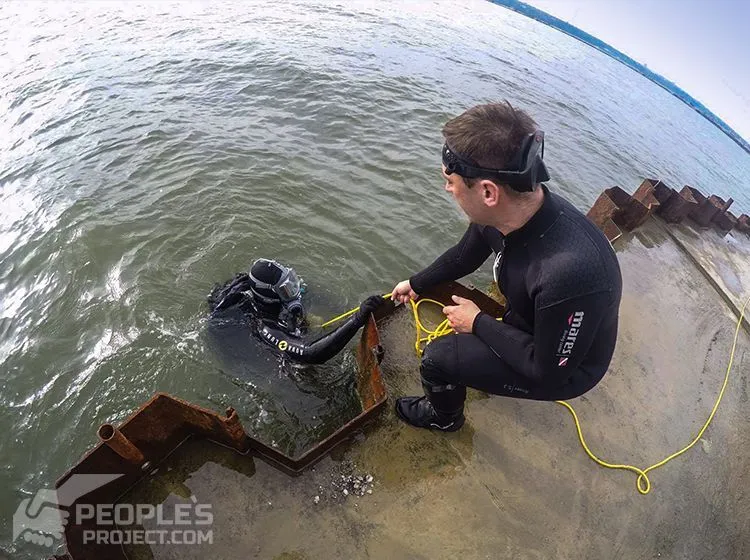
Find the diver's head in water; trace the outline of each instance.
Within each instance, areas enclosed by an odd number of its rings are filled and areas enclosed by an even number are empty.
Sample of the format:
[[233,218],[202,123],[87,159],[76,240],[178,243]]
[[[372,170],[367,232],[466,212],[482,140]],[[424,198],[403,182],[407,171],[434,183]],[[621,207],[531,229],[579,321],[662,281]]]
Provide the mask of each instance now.
[[254,262],[248,273],[240,273],[222,286],[217,286],[209,296],[209,304],[212,311],[220,311],[239,304],[246,312],[256,314],[263,320],[272,322],[279,328],[295,336],[302,335],[306,325],[306,315],[302,300],[302,286],[299,278],[293,269],[272,260],[260,258]]
[[276,321],[283,330],[293,334],[298,334],[305,321],[305,311],[302,301],[302,288],[300,280],[294,269],[285,266],[273,260],[261,258],[254,262],[249,271],[250,289],[255,306],[264,317]]

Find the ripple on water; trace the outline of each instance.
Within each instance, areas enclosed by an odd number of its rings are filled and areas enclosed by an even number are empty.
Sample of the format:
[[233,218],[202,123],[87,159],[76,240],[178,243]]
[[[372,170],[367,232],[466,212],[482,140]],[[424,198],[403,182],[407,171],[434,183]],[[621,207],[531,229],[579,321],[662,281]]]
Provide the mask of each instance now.
[[[0,220],[0,365],[5,386],[0,398],[0,446],[9,466],[0,497],[8,520],[19,488],[29,492],[48,484],[94,442],[98,423],[121,420],[159,389],[217,409],[232,405],[241,410],[244,424],[285,448],[298,451],[338,420],[325,412],[347,410],[347,358],[313,377],[254,355],[253,367],[222,364],[206,340],[205,297],[211,287],[263,255],[295,266],[307,281],[316,314],[330,316],[354,306],[364,295],[387,289],[428,262],[456,240],[467,224],[443,189],[438,167],[442,123],[468,105],[508,96],[532,112],[547,133],[546,157],[553,176],[551,187],[586,208],[606,185],[633,189],[644,175],[658,175],[674,186],[687,183],[715,191],[747,212],[750,201],[741,187],[750,175],[749,157],[691,109],[621,65],[563,35],[485,2],[458,6],[442,0],[434,4],[405,3],[395,12],[352,3],[344,8],[329,2],[242,3],[213,10],[198,4],[49,4],[41,11],[16,2],[2,6],[0,21],[13,47],[0,60]],[[407,389],[417,380],[398,370],[399,351],[392,351],[393,380]],[[390,347],[412,339],[406,326],[393,325]],[[471,33],[480,19],[487,38]]]

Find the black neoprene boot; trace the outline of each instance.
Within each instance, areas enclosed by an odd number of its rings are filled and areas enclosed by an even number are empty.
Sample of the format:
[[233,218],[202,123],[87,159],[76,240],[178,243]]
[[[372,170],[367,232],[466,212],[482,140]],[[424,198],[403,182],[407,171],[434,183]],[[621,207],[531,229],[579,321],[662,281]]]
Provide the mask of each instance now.
[[462,386],[452,385],[435,385],[423,379],[423,387],[426,395],[419,397],[403,397],[396,400],[396,412],[401,419],[413,426],[449,432],[455,431],[461,428],[465,421],[463,412],[466,388]]

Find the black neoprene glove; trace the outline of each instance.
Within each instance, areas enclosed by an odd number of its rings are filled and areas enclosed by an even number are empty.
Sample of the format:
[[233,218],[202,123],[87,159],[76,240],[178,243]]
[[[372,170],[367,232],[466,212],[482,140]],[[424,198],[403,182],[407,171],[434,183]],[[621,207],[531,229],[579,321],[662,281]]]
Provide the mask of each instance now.
[[357,313],[357,317],[363,325],[369,315],[386,302],[382,295],[371,295],[362,302]]

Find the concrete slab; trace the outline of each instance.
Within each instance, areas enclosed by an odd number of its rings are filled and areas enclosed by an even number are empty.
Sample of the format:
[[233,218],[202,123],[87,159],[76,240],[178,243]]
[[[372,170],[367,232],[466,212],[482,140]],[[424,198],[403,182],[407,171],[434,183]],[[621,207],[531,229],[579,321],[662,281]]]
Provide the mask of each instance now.
[[[688,225],[680,225],[668,229],[680,246],[687,252],[719,292],[724,295],[729,305],[738,313],[744,303],[750,296],[750,235],[734,230],[724,235],[712,229],[697,231]],[[750,323],[745,323],[750,329]]]
[[[161,467],[159,475],[132,492],[127,501],[188,502],[192,493],[200,502],[214,505],[214,544],[133,551],[136,558],[390,558],[634,559],[679,558],[741,559],[750,557],[750,445],[747,367],[748,335],[741,331],[733,373],[719,413],[698,447],[651,474],[652,492],[644,497],[636,491],[634,474],[600,468],[580,449],[569,413],[558,404],[517,401],[471,391],[465,428],[454,434],[439,434],[413,429],[396,420],[391,408],[357,440],[338,449],[312,470],[293,480],[259,461],[251,463],[232,452],[206,443],[188,442]],[[710,412],[724,376],[736,320],[722,298],[661,226],[652,221],[616,242],[624,277],[621,330],[611,370],[596,389],[572,402],[581,417],[586,438],[593,450],[606,460],[648,466],[683,446],[695,435]],[[402,313],[382,330],[387,356],[382,365],[391,398],[419,390],[409,313]],[[374,476],[373,493],[362,497],[346,496],[334,486],[341,474],[351,471]]]

